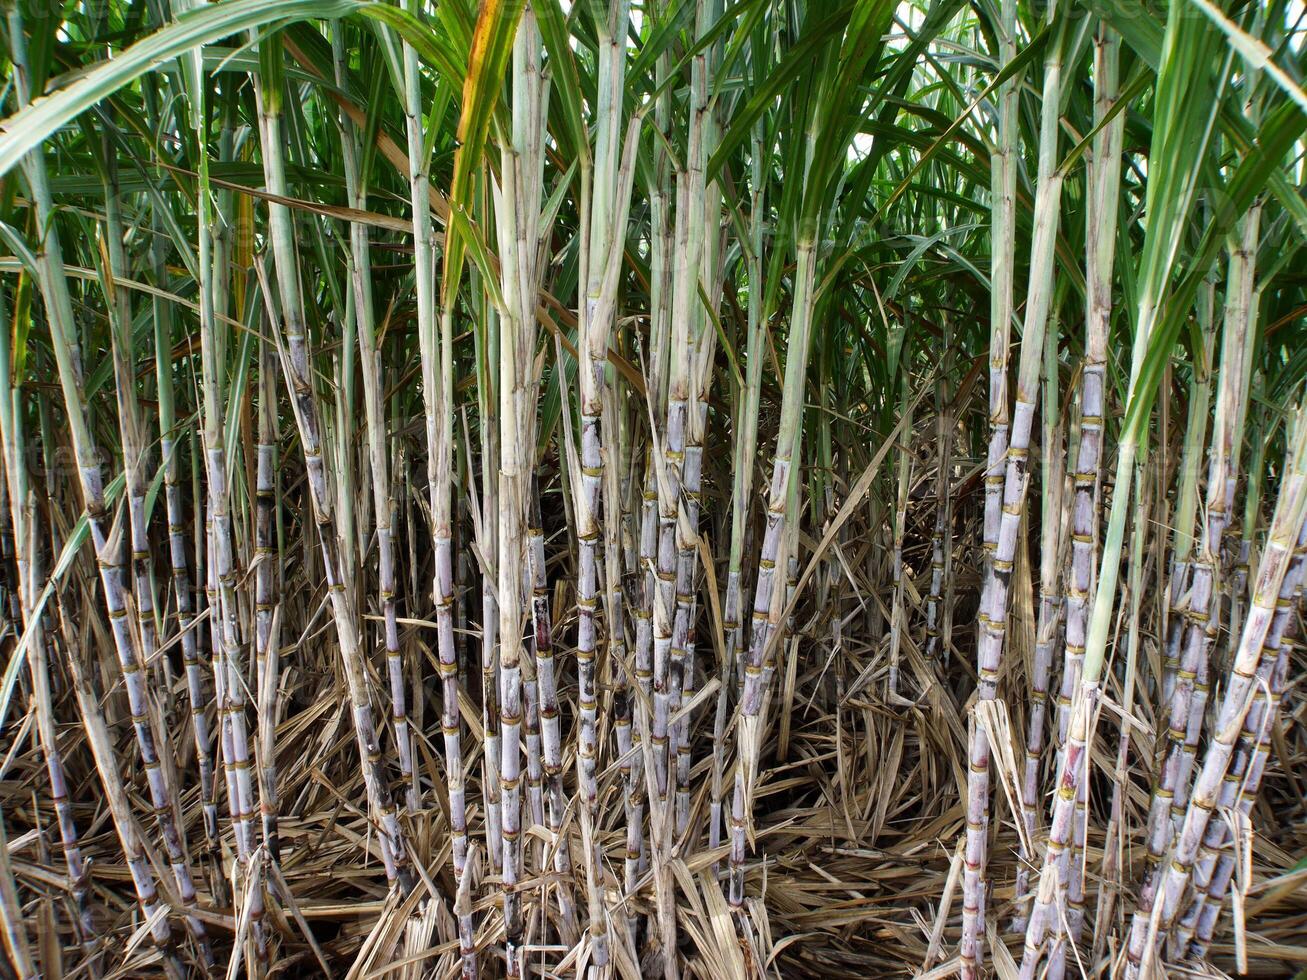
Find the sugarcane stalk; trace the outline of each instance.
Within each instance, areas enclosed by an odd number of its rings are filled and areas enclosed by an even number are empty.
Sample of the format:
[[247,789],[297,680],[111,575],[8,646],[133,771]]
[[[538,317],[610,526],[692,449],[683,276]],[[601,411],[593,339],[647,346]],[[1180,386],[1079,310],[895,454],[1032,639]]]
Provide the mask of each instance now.
[[[1256,255],[1259,244],[1263,201],[1254,202],[1244,217],[1241,229],[1242,239],[1235,248],[1238,260],[1231,267],[1227,289],[1225,321],[1237,324],[1245,346],[1238,356],[1239,375],[1232,379],[1233,427],[1236,433],[1246,433],[1260,292],[1256,283]],[[1209,693],[1208,676],[1212,661],[1210,654],[1217,646],[1209,641],[1209,656],[1201,660],[1195,686],[1172,816],[1177,830],[1185,804],[1201,721],[1205,715]],[[1226,532],[1236,516],[1236,488],[1239,482],[1240,462],[1245,435],[1230,439],[1224,481],[1222,510],[1226,519]],[[1259,487],[1265,446],[1258,446],[1248,478],[1245,507],[1255,508],[1260,496]],[[1227,593],[1236,585],[1242,592],[1247,586],[1245,565],[1243,583],[1228,575],[1217,575]],[[1226,633],[1237,637],[1242,632],[1242,619],[1232,619]],[[1232,593],[1228,602],[1232,617],[1236,616],[1237,602]],[[1209,624],[1209,630],[1216,632],[1217,624]],[[1222,566],[1228,564],[1222,555]]]
[[1248,305],[1253,277],[1244,274],[1258,238],[1259,209],[1254,208],[1244,217],[1239,246],[1231,250],[1229,283],[1220,372],[1207,477],[1205,528],[1201,548],[1192,569],[1187,613],[1189,622],[1169,705],[1167,740],[1153,790],[1148,823],[1148,862],[1131,928],[1131,948],[1142,952],[1162,871],[1161,864],[1174,830],[1172,813],[1183,814],[1187,775],[1186,756],[1191,763],[1203,717],[1203,698],[1198,697],[1198,679],[1204,675],[1219,634],[1219,597],[1214,603],[1224,535],[1229,518],[1229,484],[1233,477],[1232,457],[1241,402],[1246,396],[1244,361],[1247,355]]
[[766,524],[758,565],[737,737],[737,755],[734,790],[732,798],[729,903],[737,912],[743,906],[746,811],[751,810],[751,789],[757,765],[760,739],[759,720],[764,692],[765,652],[774,645],[771,639],[773,610],[779,613],[780,597],[776,572],[784,532],[792,464],[801,433],[803,381],[806,371],[813,314],[816,270],[816,241],[802,236],[796,242],[795,292],[783,386],[784,392],[768,497]]
[[[673,660],[680,658],[680,668],[673,673],[674,686],[679,683],[679,695],[672,704],[684,713],[673,734],[676,784],[677,788],[674,831],[678,838],[686,832],[689,816],[689,779],[693,761],[689,738],[691,723],[689,706],[695,687],[694,636],[698,566],[698,549],[704,446],[716,332],[706,321],[718,318],[722,290],[719,263],[720,191],[716,182],[707,182],[704,165],[717,145],[718,128],[711,94],[718,55],[715,45],[701,48],[692,59],[686,164],[686,186],[689,197],[687,232],[691,239],[682,270],[679,254],[674,277],[674,317],[688,316],[685,441],[677,500],[675,610],[672,632]],[[696,7],[696,35],[705,36],[721,15],[718,0],[699,0]]]
[[1222,701],[1193,791],[1158,891],[1161,902],[1158,927],[1145,929],[1138,943],[1132,930],[1126,976],[1137,976],[1153,951],[1152,935],[1165,935],[1177,913],[1198,851],[1252,701],[1252,689],[1271,627],[1277,618],[1286,625],[1298,583],[1288,573],[1293,567],[1296,575],[1302,571],[1293,562],[1307,509],[1307,418],[1299,408],[1286,452],[1285,473],[1266,545],[1259,564],[1252,600]]
[[[1063,490],[1063,460],[1060,426],[1055,408],[1058,404],[1058,353],[1056,340],[1045,344],[1041,473],[1040,592],[1034,659],[1030,680],[1030,707],[1020,805],[1026,836],[1021,842],[1014,891],[1018,908],[1012,927],[1013,932],[1024,933],[1028,920],[1026,905],[1029,895],[1029,870],[1036,855],[1027,853],[1023,841],[1034,839],[1039,806],[1040,776],[1047,724],[1049,679],[1064,606],[1060,577],[1064,523]],[[1055,339],[1058,333],[1056,320],[1052,331]]]
[[623,472],[630,469],[631,441],[626,413],[620,410],[622,394],[616,385],[609,385],[605,392],[607,416],[615,421],[616,464],[606,469],[601,501],[602,513],[615,515],[613,519],[604,521],[603,561],[604,575],[604,610],[607,644],[604,670],[599,679],[601,689],[611,692],[606,701],[611,734],[619,757],[630,750],[632,743],[629,704],[630,682],[626,649],[626,600],[623,588],[625,557],[623,540],[628,518],[624,511],[629,495],[623,492]]
[[[149,562],[150,554],[148,527],[145,515],[145,433],[135,386],[135,370],[131,329],[131,303],[127,289],[117,287],[117,281],[127,278],[127,260],[124,248],[117,161],[111,138],[106,132],[102,137],[104,160],[105,223],[102,230],[104,255],[99,268],[109,322],[118,422],[127,492],[132,576],[134,589],[141,662],[148,669],[155,663],[158,644]],[[165,728],[162,732],[164,755],[170,751]]]
[[503,859],[500,726],[499,691],[498,618],[496,588],[499,547],[498,506],[498,472],[499,440],[497,387],[499,382],[497,368],[500,343],[500,317],[492,310],[487,310],[483,329],[477,332],[478,406],[481,423],[481,513],[480,528],[483,560],[481,598],[482,609],[481,650],[482,722],[484,732],[483,753],[483,791],[488,862],[493,873],[501,873]]
[[25,450],[24,413],[21,379],[14,378],[10,333],[0,329],[0,420],[0,438],[3,442],[5,479],[16,574],[16,600],[21,619],[16,623],[29,638],[28,667],[39,743],[49,782],[49,793],[55,810],[71,896],[76,913],[72,920],[75,933],[88,954],[94,954],[96,935],[89,901],[90,883],[87,863],[81,849],[56,729],[44,619],[33,614],[39,579],[39,561],[35,496],[30,489]]
[[[186,906],[195,904],[188,859],[174,818],[175,806],[156,748],[154,721],[146,687],[145,674],[129,621],[122,568],[119,557],[119,532],[106,506],[102,468],[87,415],[82,359],[71,303],[42,151],[38,150],[24,158],[23,167],[31,193],[42,240],[39,258],[41,287],[78,470],[78,486],[87,512],[98,563],[103,599],[108,612],[115,649],[128,696],[133,727],[149,787],[157,823],[165,844],[174,876]],[[9,13],[10,42],[20,105],[31,101],[26,63],[26,46],[20,12]],[[187,925],[207,962],[211,956],[203,923],[193,915],[187,915]],[[130,841],[123,837],[124,850],[132,860]],[[162,942],[167,937],[166,927],[155,937]],[[152,880],[147,890],[153,895]]]
[[260,810],[264,842],[271,860],[279,862],[281,855],[278,827],[279,802],[277,790],[275,741],[280,639],[278,632],[279,618],[276,591],[278,552],[275,539],[276,481],[278,438],[276,419],[275,361],[264,339],[260,338],[258,346],[258,434],[256,471],[255,556],[255,637],[259,764]]
[[[1138,518],[1133,529],[1128,577],[1129,605],[1127,628],[1128,635],[1120,720],[1109,821],[1105,830],[1101,879],[1104,885],[1099,888],[1093,940],[1093,957],[1101,957],[1117,900],[1121,869],[1128,866],[1124,852],[1128,831],[1124,813],[1124,796],[1128,781],[1128,765],[1131,742],[1129,717],[1134,706],[1141,642],[1140,616],[1144,600],[1144,573],[1147,560],[1146,550],[1149,522]],[[1140,489],[1140,515],[1146,512],[1146,498],[1154,484],[1145,465],[1141,462],[1137,464],[1136,478]],[[1158,604],[1165,610],[1167,598]]]
[[[1256,202],[1245,217],[1244,240],[1239,249],[1242,259],[1234,296],[1227,296],[1226,318],[1240,323],[1244,346],[1239,359],[1240,375],[1234,379],[1234,432],[1245,433],[1256,326],[1256,316],[1260,295],[1255,285],[1255,268],[1262,203]],[[1209,617],[1206,655],[1199,660],[1171,815],[1174,827],[1178,831],[1185,806],[1202,723],[1206,716],[1210,687],[1209,677],[1219,624]],[[1228,524],[1235,514],[1235,496],[1240,468],[1240,457],[1244,439],[1236,436],[1230,443],[1224,482],[1224,499],[1221,508]],[[1261,476],[1260,472],[1249,478],[1248,494],[1250,499],[1257,496],[1256,485]],[[1232,621],[1227,633],[1238,636],[1242,630],[1242,620],[1237,625]],[[1228,591],[1230,576],[1223,577]],[[1255,461],[1261,463],[1260,451]]]
[[[892,591],[889,668],[887,681],[888,697],[892,704],[899,696],[899,672],[904,623],[907,614],[904,602],[904,574],[903,548],[906,531],[908,500],[914,461],[912,451],[901,443],[897,454],[899,458],[892,529],[891,585]],[[913,432],[912,403],[909,398],[909,372],[902,373],[899,398],[900,416],[906,436],[905,442],[910,440]]]
[[[134,726],[146,770],[151,802],[182,903],[191,913],[185,919],[206,964],[213,961],[206,928],[194,913],[196,895],[183,838],[178,826],[176,799],[161,757],[171,753],[166,726],[157,727],[144,685],[157,649],[150,562],[151,551],[145,510],[144,435],[135,386],[135,368],[131,351],[131,310],[128,292],[115,284],[127,277],[115,154],[105,135],[105,202],[104,251],[108,260],[99,268],[109,320],[119,430],[123,453],[132,571],[140,648],[133,649],[135,636],[117,647],[130,698],[134,685],[128,676],[135,677],[139,686],[136,701],[131,704]],[[110,612],[117,637],[118,628],[111,603]],[[124,621],[123,632],[131,637],[130,628]]]
[[[453,630],[452,493],[453,467],[453,423],[452,296],[448,296],[439,323],[434,285],[435,261],[428,162],[422,123],[420,76],[416,51],[408,43],[403,44],[404,102],[409,151],[409,180],[414,231],[414,263],[425,426],[428,452],[427,473],[435,558],[434,592],[437,628],[437,648],[442,695],[442,727],[450,808],[452,858],[456,879],[462,880],[467,855],[466,796],[461,741],[461,719],[458,706],[458,673]],[[464,972],[475,971],[475,950],[464,950]],[[420,14],[421,3],[411,0],[407,9]],[[492,747],[488,740],[485,747],[488,755]]]
[[1197,315],[1202,331],[1203,342],[1196,352],[1180,464],[1180,478],[1173,519],[1174,531],[1169,583],[1167,637],[1161,693],[1163,705],[1170,703],[1180,662],[1181,649],[1186,631],[1185,611],[1188,605],[1199,483],[1199,474],[1211,405],[1212,367],[1215,347],[1216,319],[1213,312],[1215,283],[1208,281],[1200,292],[1197,303]]
[[[1006,637],[1007,602],[1018,537],[1025,510],[1029,448],[1043,365],[1045,335],[1052,303],[1054,248],[1057,236],[1063,173],[1056,166],[1060,104],[1061,38],[1055,38],[1045,58],[1037,186],[1034,209],[1029,282],[1015,404],[1010,432],[1007,423],[1007,339],[1011,284],[1007,281],[1008,300],[996,299],[996,314],[1005,317],[1002,327],[991,324],[990,472],[986,479],[985,543],[990,556],[986,566],[977,644],[978,700],[994,699]],[[984,727],[972,722],[968,752],[967,841],[964,871],[964,920],[961,947],[962,977],[975,976],[979,968],[986,884],[990,749]],[[1001,439],[1006,458],[1000,511],[992,517],[989,494],[993,479],[996,446]],[[1014,145],[1003,151],[1002,167],[1016,164],[1007,155]],[[1050,19],[1055,15],[1056,3],[1047,8]],[[1001,357],[992,345],[1002,343]]]
[[[119,772],[117,755],[96,694],[77,653],[79,646],[73,637],[65,635],[63,647],[88,744],[128,869],[141,913],[150,924],[150,933],[153,943],[160,951],[174,976],[180,977],[183,971],[177,963],[173,937],[166,912],[157,890],[152,869],[131,810],[131,804]],[[68,634],[67,613],[60,616],[61,629]]]
[[[635,626],[633,672],[638,691],[633,700],[631,762],[625,773],[624,804],[627,825],[624,882],[627,893],[635,892],[638,876],[648,868],[649,850],[644,831],[645,807],[651,797],[657,802],[657,791],[649,792],[646,783],[646,757],[652,764],[658,753],[653,750],[655,664],[654,643],[654,608],[659,590],[658,561],[660,535],[658,469],[665,464],[652,441],[644,446],[639,529],[637,539],[637,603],[632,615]],[[670,96],[665,83],[672,68],[670,56],[661,52],[655,66],[655,79],[660,88],[653,110],[655,137],[652,141],[652,177],[648,191],[650,214],[650,321],[648,349],[644,354],[648,410],[651,430],[667,415],[673,309],[676,225],[673,219],[673,164],[668,148],[671,135]],[[639,917],[631,917],[632,936],[639,931]],[[668,6],[659,3],[657,13],[665,16]],[[615,709],[623,707],[618,699]]]
[[[543,765],[539,715],[539,692],[534,657],[529,655],[521,663],[524,706],[523,728],[527,762],[527,799],[531,823],[538,826],[545,826],[543,786]],[[522,591],[528,595],[532,590],[529,581]],[[525,571],[529,576],[529,563]]]
[[540,75],[542,42],[532,9],[527,8],[519,22],[513,50],[512,134],[501,150],[501,179],[495,188],[496,226],[500,239],[502,308],[497,383],[499,440],[498,493],[498,598],[500,649],[499,684],[505,946],[508,976],[520,975],[523,928],[519,886],[523,876],[522,860],[521,739],[525,715],[522,664],[524,611],[522,597],[528,571],[527,493],[533,462],[535,403],[535,312],[539,280],[538,264],[542,165],[541,139],[548,90]]
[[[153,301],[155,364],[159,410],[160,440],[170,561],[178,631],[181,641],[206,838],[211,854],[217,854],[219,832],[214,764],[214,746],[207,713],[208,699],[198,647],[198,631],[194,615],[195,598],[187,563],[185,517],[179,483],[180,471],[177,440],[178,428],[171,357],[173,320],[171,304],[157,297]],[[152,215],[156,232],[151,251],[152,264],[156,287],[165,287],[166,272],[159,228],[159,215]]]
[[[407,837],[394,804],[384,770],[368,692],[356,612],[344,579],[327,462],[323,449],[321,415],[312,371],[291,214],[287,206],[269,201],[269,220],[277,285],[280,355],[286,386],[300,436],[313,515],[320,540],[325,577],[350,700],[359,755],[370,806],[380,826],[379,838],[388,880],[407,894],[413,883]],[[256,80],[265,180],[273,195],[287,197],[282,128],[282,85],[280,49],[264,40],[260,45],[262,69]]]
[[[1114,224],[1118,209],[1122,124],[1119,115],[1098,130],[1089,167],[1087,197],[1096,220],[1086,222],[1086,342],[1081,377],[1079,438],[1072,477],[1071,562],[1066,591],[1066,620],[1062,683],[1058,706],[1061,753],[1053,818],[1038,888],[1030,913],[1021,968],[1023,980],[1033,977],[1047,932],[1060,924],[1052,909],[1065,900],[1069,838],[1079,790],[1092,704],[1097,692],[1091,685],[1081,692],[1090,622],[1090,592],[1093,587],[1100,503],[1099,476],[1105,406],[1106,354],[1112,308],[1111,283],[1115,244]],[[1103,121],[1117,97],[1118,40],[1108,29],[1101,28],[1095,40],[1095,116]],[[1103,569],[1109,568],[1109,555],[1103,554]],[[1099,581],[1100,593],[1108,583]],[[1114,544],[1119,557],[1119,536]]]
[[611,0],[606,10],[596,8],[597,66],[596,136],[592,165],[582,167],[582,262],[580,280],[585,290],[579,312],[580,479],[571,488],[579,545],[577,580],[577,652],[579,728],[576,759],[582,816],[581,824],[589,911],[590,942],[596,967],[603,968],[608,962],[607,926],[598,876],[600,857],[594,834],[597,811],[598,698],[596,681],[597,619],[599,588],[599,553],[606,521],[620,522],[620,514],[601,512],[601,496],[605,480],[605,404],[608,400],[608,341],[613,330],[624,235],[631,194],[638,122],[631,121],[624,149],[620,132],[630,0]]
[[[382,635],[391,699],[391,721],[407,808],[415,813],[419,806],[418,785],[414,772],[404,676],[404,663],[399,646],[396,604],[396,565],[392,519],[394,504],[391,493],[381,357],[377,347],[369,230],[361,221],[350,222],[349,272],[352,286],[355,327],[358,339],[364,400],[366,448],[372,487],[378,554],[378,590],[383,622]],[[367,208],[367,190],[361,184],[355,126],[349,115],[342,110],[340,117],[342,154],[349,205],[361,211]],[[332,37],[333,59],[337,84],[344,86],[346,69],[342,26],[337,25]]]
[[[638,599],[633,614],[635,625],[635,643],[633,661],[635,688],[632,692],[632,731],[631,760],[625,771],[624,803],[626,822],[626,849],[624,865],[624,886],[627,893],[635,892],[639,875],[647,868],[648,851],[644,828],[644,809],[649,797],[645,773],[646,758],[653,763],[652,722],[654,659],[653,654],[654,607],[657,585],[656,562],[658,530],[658,496],[656,486],[654,447],[645,448],[638,551]],[[661,392],[656,387],[648,398],[652,404],[661,399]],[[638,921],[632,921],[632,930],[638,932]]]
[[207,501],[197,509],[204,511],[204,532],[202,536],[205,565],[204,581],[208,611],[211,617],[209,633],[214,696],[218,718],[218,744],[222,762],[228,807],[235,829],[238,858],[242,863],[248,862],[250,854],[250,832],[246,824],[250,818],[249,812],[242,808],[236,763],[232,701],[228,698],[228,673],[222,639],[222,611],[215,560],[215,535],[210,506]]
[[518,425],[523,388],[518,371],[518,359],[523,354],[520,324],[514,310],[501,319],[500,385],[499,538],[498,584],[500,651],[500,708],[504,910],[506,937],[507,976],[521,975],[520,949],[523,939],[518,885],[521,877],[520,731],[523,717],[521,674],[522,627],[521,592],[523,552],[525,548],[525,496],[522,485],[525,467]]
[[[1190,958],[1202,963],[1206,958],[1215,934],[1216,925],[1236,871],[1238,861],[1234,850],[1235,842],[1229,842],[1221,853],[1212,871],[1210,882],[1205,891],[1199,893],[1203,900],[1198,916],[1194,935],[1186,951]],[[1239,818],[1242,823],[1248,821],[1271,750],[1272,735],[1278,720],[1277,716],[1287,684],[1288,658],[1282,651],[1277,661],[1277,667],[1272,676],[1272,700],[1270,714],[1262,719],[1255,752],[1250,763],[1237,800]],[[1221,827],[1228,833],[1228,827],[1222,822]]]
[[[1088,545],[1088,564],[1073,569],[1080,601],[1075,639],[1069,625],[1066,634],[1062,696],[1059,701],[1058,743],[1065,746],[1072,702],[1080,680],[1085,654],[1088,595],[1097,556],[1097,544],[1100,485],[1098,460],[1103,451],[1104,393],[1106,350],[1111,308],[1110,287],[1114,243],[1104,241],[1104,232],[1091,221],[1087,233],[1087,263],[1097,256],[1094,275],[1098,280],[1093,294],[1087,293],[1087,309],[1093,309],[1094,324],[1086,323],[1087,351],[1084,366],[1079,442],[1077,446],[1078,472],[1073,482],[1077,496],[1075,507],[1088,507],[1088,513],[1072,517],[1079,523],[1078,538],[1073,536],[1073,556],[1078,543],[1083,553]],[[1065,970],[1068,946],[1079,942],[1084,918],[1084,850],[1088,827],[1088,783],[1083,779],[1077,784],[1072,816],[1070,852],[1063,855],[1058,899],[1065,904],[1066,942],[1054,942],[1050,958],[1049,975],[1059,980]],[[1121,139],[1121,126],[1114,122],[1106,128],[1107,138],[1096,149],[1105,172],[1089,177],[1102,196],[1100,206],[1106,206],[1106,197],[1111,194],[1111,217],[1116,217]],[[1095,79],[1101,70],[1108,76],[1103,93],[1096,98],[1095,113],[1106,114],[1116,96],[1116,47],[1106,38],[1096,48]],[[1086,438],[1094,444],[1089,459],[1084,458]],[[1098,389],[1092,398],[1089,393],[1091,383]],[[1141,503],[1137,521],[1145,515]],[[1072,778],[1084,775],[1073,771]],[[1091,298],[1097,309],[1088,305]]]
[[[1230,618],[1228,632],[1229,636],[1238,636],[1242,630],[1242,618],[1247,596],[1251,555],[1261,502],[1261,492],[1264,474],[1266,442],[1255,429],[1249,438],[1253,451],[1248,468],[1241,532],[1229,588]],[[1260,392],[1254,390],[1249,398],[1254,401],[1259,400]]]
[[568,885],[571,873],[571,858],[569,840],[561,833],[566,807],[562,778],[563,757],[550,599],[545,563],[544,539],[537,481],[533,474],[531,482],[528,536],[529,540],[528,562],[532,586],[531,611],[538,697],[546,814],[554,869],[563,883],[558,892],[565,942],[575,942],[575,912]]
[[[697,293],[703,242],[702,188],[687,165],[676,174],[677,205],[675,226],[668,397],[661,461],[656,473],[658,516],[656,592],[653,602],[653,699],[652,743],[658,806],[662,812],[661,823],[667,833],[673,829],[669,806],[676,738],[669,728],[671,714],[679,705],[685,661],[684,637],[688,624],[689,585],[680,581],[678,526],[681,519],[681,501],[689,492],[683,487],[689,410],[692,347],[697,339]],[[660,862],[670,846],[669,839],[654,841]],[[691,132],[690,153],[694,154],[702,142]]]
[[[255,846],[253,823],[254,800],[245,710],[245,687],[240,666],[240,646],[224,428],[222,381],[226,339],[218,329],[219,309],[226,305],[225,292],[214,285],[226,281],[226,259],[215,228],[207,152],[199,153],[197,189],[197,283],[201,341],[202,441],[207,492],[203,536],[196,535],[204,544],[212,671],[214,675],[214,697],[218,711],[219,738],[230,811],[235,828],[238,861],[245,869]],[[202,59],[197,55],[191,61],[190,111],[196,146],[208,150],[208,129]],[[197,569],[202,566],[197,543]]]
[[[1288,678],[1289,658],[1295,642],[1290,637],[1294,608],[1300,604],[1304,583],[1304,569],[1307,564],[1307,525],[1305,521],[1290,568],[1282,585],[1275,615],[1267,635],[1250,706],[1230,766],[1222,782],[1218,809],[1237,813],[1246,820],[1257,795]],[[1172,950],[1177,959],[1186,955],[1203,962],[1235,867],[1228,820],[1209,820],[1193,869],[1193,896],[1174,928]],[[1292,597],[1285,594],[1296,584]]]
[[926,605],[926,640],[924,651],[927,660],[935,660],[940,656],[943,592],[948,563],[947,534],[951,520],[950,489],[950,477],[952,445],[955,425],[948,399],[947,386],[952,357],[951,337],[946,320],[945,324],[943,366],[936,379],[935,391],[936,441],[937,454],[935,482],[935,517],[932,530],[931,547],[931,571],[930,588]]
[[[1016,79],[1003,84],[997,95],[997,136],[991,156],[991,266],[988,421],[989,427],[983,529],[985,576],[980,605],[977,661],[980,672],[979,698],[991,698],[995,677],[986,673],[997,668],[996,652],[1001,648],[1001,633],[987,628],[995,607],[991,591],[999,571],[994,568],[1003,516],[1005,479],[1004,462],[1007,454],[1009,422],[1008,389],[1009,340],[1013,306],[1013,274],[1015,251],[1015,194],[1018,159],[1017,100]],[[963,890],[963,927],[959,950],[963,980],[974,978],[982,967],[984,922],[984,872],[988,826],[988,745],[984,731],[974,724],[969,727],[966,849]],[[1016,1],[1004,0],[999,11],[998,63],[1007,65],[1016,55]]]
[[[97,945],[90,900],[89,861],[83,856],[61,754],[58,746],[50,685],[50,670],[43,617],[33,617],[31,611],[35,601],[37,564],[34,557],[24,562],[29,568],[27,577],[20,583],[20,601],[30,638],[28,661],[39,738],[49,781],[49,793],[55,810],[74,909],[74,931],[88,954],[93,953]],[[23,508],[29,517],[23,524],[32,531],[28,545],[30,554],[35,556],[35,504],[29,495]],[[19,508],[11,504],[16,515]]]

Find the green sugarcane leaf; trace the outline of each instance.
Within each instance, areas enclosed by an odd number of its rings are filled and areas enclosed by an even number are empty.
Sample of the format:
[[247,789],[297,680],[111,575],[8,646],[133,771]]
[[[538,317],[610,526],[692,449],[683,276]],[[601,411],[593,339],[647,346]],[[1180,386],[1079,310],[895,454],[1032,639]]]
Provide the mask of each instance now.
[[705,169],[709,179],[716,177],[727,159],[735,150],[751,137],[754,125],[766,110],[772,108],[780,92],[812,65],[814,57],[843,29],[851,5],[845,0],[809,29],[785,56],[728,124]]
[[1050,36],[1050,27],[1046,25],[993,79],[973,100],[948,128],[917,161],[895,190],[877,210],[871,220],[873,224],[881,220],[886,213],[906,190],[913,180],[943,146],[953,138],[967,118],[995,92],[1005,82],[1021,73],[1036,56]]
[[1244,159],[1224,189],[1224,206],[1216,210],[1185,276],[1169,298],[1141,367],[1139,381],[1128,403],[1122,430],[1122,436],[1142,437],[1161,376],[1183,324],[1187,319],[1197,290],[1217,259],[1229,233],[1267,184],[1268,175],[1281,166],[1291,147],[1307,128],[1307,117],[1295,103],[1285,103],[1273,116],[1262,123],[1257,151]]
[[311,18],[340,18],[371,6],[370,0],[231,0],[225,3],[208,5],[182,15],[167,26],[126,48],[114,58],[100,63],[67,86],[36,100],[0,123],[0,177],[9,172],[23,157],[81,114],[122,87],[178,57],[224,37],[273,24]]
[[472,39],[468,71],[463,81],[462,108],[458,130],[459,147],[455,154],[450,193],[451,220],[447,236],[442,294],[447,308],[452,304],[461,278],[466,242],[466,224],[453,220],[456,212],[465,219],[471,210],[473,181],[480,168],[493,112],[500,105],[503,82],[518,24],[524,9],[522,4],[513,0],[483,0]]
[[534,6],[542,39],[548,55],[548,65],[554,85],[558,87],[559,98],[551,100],[551,107],[557,107],[563,118],[562,132],[557,133],[572,161],[578,165],[590,155],[586,126],[582,117],[583,100],[579,74],[567,27],[567,19],[559,5],[559,0],[541,0]]
[[26,365],[29,354],[28,344],[32,325],[31,305],[33,290],[33,276],[26,271],[21,274],[14,304],[13,325],[11,336],[12,359],[10,385],[16,389],[21,387],[27,375]]

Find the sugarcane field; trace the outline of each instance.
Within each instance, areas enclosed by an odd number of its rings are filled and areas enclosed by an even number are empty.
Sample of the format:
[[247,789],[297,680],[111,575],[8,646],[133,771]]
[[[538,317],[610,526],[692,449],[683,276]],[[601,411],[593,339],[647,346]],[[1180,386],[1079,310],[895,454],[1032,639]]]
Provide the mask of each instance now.
[[1302,0],[0,0],[0,980],[331,978],[335,980],[941,978],[1307,978],[1307,4]]

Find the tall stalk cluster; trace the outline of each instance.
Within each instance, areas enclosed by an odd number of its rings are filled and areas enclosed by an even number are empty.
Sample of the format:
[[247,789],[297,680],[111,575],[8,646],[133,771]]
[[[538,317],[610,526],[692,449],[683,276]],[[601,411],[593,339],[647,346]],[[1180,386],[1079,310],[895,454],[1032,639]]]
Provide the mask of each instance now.
[[836,972],[1142,976],[1292,963],[1302,727],[1297,688],[1307,551],[1303,241],[1304,57],[1295,5],[1205,1],[1144,12],[1092,3],[538,0],[156,0],[65,5],[13,0],[4,9],[8,76],[0,134],[0,722],[3,733],[0,934],[13,975],[376,975],[798,976]]

